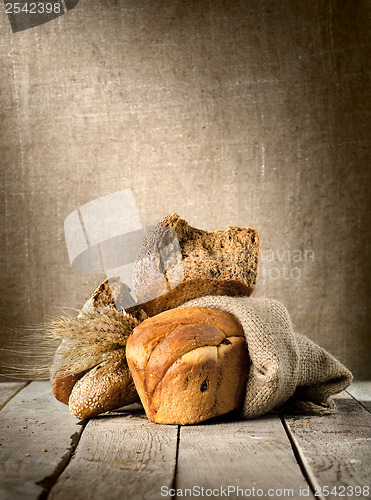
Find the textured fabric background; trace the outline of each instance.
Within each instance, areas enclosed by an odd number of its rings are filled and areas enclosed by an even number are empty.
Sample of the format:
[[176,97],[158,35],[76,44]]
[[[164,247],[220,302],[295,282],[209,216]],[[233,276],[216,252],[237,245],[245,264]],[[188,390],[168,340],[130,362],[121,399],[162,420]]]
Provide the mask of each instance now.
[[3,5],[0,9],[1,270],[2,286],[0,309],[3,340],[14,335],[12,328],[40,323],[59,313],[59,307],[80,307],[104,275],[82,275],[71,269],[65,245],[63,223],[69,213],[86,202],[124,188],[132,187],[143,224],[150,224],[175,210],[192,225],[208,230],[234,225],[257,227],[262,249],[256,295],[276,298],[286,306],[297,329],[339,358],[359,378],[370,377],[370,170],[368,151],[370,144],[370,3],[366,0],[293,0],[207,1],[81,0],[71,12],[47,24],[18,33],[12,33]]

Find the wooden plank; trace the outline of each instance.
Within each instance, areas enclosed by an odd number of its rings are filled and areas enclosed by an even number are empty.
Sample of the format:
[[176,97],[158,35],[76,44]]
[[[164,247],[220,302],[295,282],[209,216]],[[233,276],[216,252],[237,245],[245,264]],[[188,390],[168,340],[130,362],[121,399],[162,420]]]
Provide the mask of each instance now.
[[29,383],[27,382],[0,382],[0,410],[23,388]]
[[[230,487],[228,499],[232,499],[251,496],[267,496],[274,491],[273,498],[286,497],[302,499],[303,490],[308,493],[308,497],[313,497],[297,463],[290,444],[279,417],[275,415],[268,415],[255,420],[234,421],[226,418],[217,419],[198,425],[180,428],[179,450],[175,488],[178,492],[178,496],[189,498],[196,488],[204,488],[204,496],[209,496],[207,490],[219,489],[212,496],[224,496],[224,489]],[[238,492],[237,487],[243,490]]]
[[[287,426],[287,430],[302,461],[314,489],[326,499],[346,497],[370,498],[371,458],[371,414],[349,395],[344,390],[335,400],[338,408],[336,414],[321,416],[288,416],[283,420]],[[361,490],[354,490],[357,485]]]
[[161,485],[170,486],[173,481],[175,472],[178,426],[166,426],[150,423],[145,416],[143,409],[132,410],[125,409],[115,415],[101,416],[89,421],[83,433],[75,455],[52,490],[48,500],[56,500],[70,498],[77,500],[95,499],[116,500],[148,500],[161,498],[160,491]]
[[47,492],[65,466],[69,459],[80,434],[82,426],[69,412],[67,406],[57,402],[53,396],[48,382],[32,382],[9,401],[0,413],[0,500],[30,500],[38,498],[43,492]]
[[371,381],[358,381],[353,383],[348,387],[347,392],[352,396],[358,401],[371,413]]

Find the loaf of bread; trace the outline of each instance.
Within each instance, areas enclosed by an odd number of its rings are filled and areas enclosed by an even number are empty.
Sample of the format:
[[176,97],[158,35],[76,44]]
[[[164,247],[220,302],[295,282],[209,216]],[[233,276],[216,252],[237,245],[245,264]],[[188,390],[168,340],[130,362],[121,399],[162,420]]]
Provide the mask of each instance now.
[[139,400],[138,395],[125,358],[125,349],[114,351],[108,354],[105,360],[90,370],[80,379],[75,383],[71,391],[68,402],[70,412],[75,416],[79,418],[89,418],[97,415],[101,413],[116,409]]
[[[119,323],[118,333],[123,335],[124,342],[133,329],[137,322],[147,318],[145,311],[139,306],[134,306],[130,308],[132,320],[127,315],[121,325],[121,315],[124,319],[124,315],[116,310],[120,303],[128,303],[130,289],[117,277],[111,277],[100,284],[83,306],[77,318],[66,317],[50,324],[50,331],[54,337],[60,338],[62,342],[56,352],[50,372],[50,381],[53,393],[56,399],[64,404],[68,404],[71,393],[77,381],[84,377],[78,387],[74,392],[73,401],[70,407],[71,412],[80,418],[92,416],[98,412],[104,411],[128,404],[138,399],[131,376],[125,361],[125,350],[120,351],[123,360],[121,364],[105,358],[110,350],[117,348],[117,338],[114,345],[106,341],[106,351],[100,354],[94,353],[94,341],[98,342],[100,333],[105,335],[108,329],[115,329]],[[110,394],[106,394],[107,405],[100,403],[94,408],[90,408],[90,400],[100,401],[104,399],[101,387],[109,380],[113,380],[116,369],[116,387],[118,387],[117,378],[121,377],[120,384],[120,398],[114,397]],[[104,370],[100,371],[96,383],[91,384],[91,376],[101,370],[101,362],[104,362]],[[95,366],[95,370],[88,376],[84,376]],[[85,396],[82,395],[85,390]]]
[[51,323],[49,327],[54,337],[63,340],[56,352],[51,369],[50,380],[53,393],[56,399],[68,405],[72,414],[79,418],[85,418],[126,405],[139,400],[126,360],[125,351],[127,339],[135,327],[139,322],[130,315],[117,310],[113,307],[99,307],[81,311],[77,317],[65,316]]
[[127,362],[134,380],[136,388],[149,420],[153,422],[165,424],[193,424],[231,411],[239,407],[242,403],[249,366],[249,359],[246,341],[241,325],[233,315],[216,309],[203,307],[186,307],[163,312],[139,324],[128,339],[126,353]]
[[209,232],[194,228],[175,213],[162,219],[153,230],[149,232],[142,247],[138,253],[134,268],[133,282],[136,295],[146,313],[151,317],[167,309],[172,309],[192,299],[207,295],[250,295],[254,289],[256,281],[259,249],[258,233],[255,229],[234,227],[230,226],[225,230]]
[[50,375],[50,382],[53,394],[56,399],[64,404],[68,405],[70,395],[75,384],[84,374],[63,375],[57,371],[53,370]]

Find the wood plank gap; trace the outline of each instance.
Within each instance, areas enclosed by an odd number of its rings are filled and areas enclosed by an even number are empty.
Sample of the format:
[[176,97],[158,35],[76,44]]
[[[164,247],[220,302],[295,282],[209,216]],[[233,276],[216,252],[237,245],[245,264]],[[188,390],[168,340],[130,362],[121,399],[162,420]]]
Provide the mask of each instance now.
[[319,486],[320,486],[311,470],[310,466],[304,454],[301,449],[299,444],[285,420],[285,416],[281,416],[281,422],[290,442],[294,455],[303,475],[309,486],[313,494],[320,500],[326,500],[323,496],[318,494]]
[[[371,435],[371,418],[368,412],[346,392],[342,392],[333,398],[337,407],[337,411],[331,414],[323,416],[315,415],[297,415],[285,414],[285,421],[291,432],[298,442],[301,451],[305,456],[312,472],[320,486],[318,490],[327,500],[339,498],[339,490],[346,489],[348,497],[352,496],[349,492],[357,486],[361,486],[361,498],[369,498],[367,490],[371,472],[371,451],[370,447]],[[327,491],[321,492],[326,487]]]
[[81,438],[83,432],[89,420],[87,419],[82,421],[80,430],[71,435],[71,443],[69,448],[66,453],[61,459],[52,473],[36,483],[38,485],[42,487],[43,491],[38,498],[38,500],[46,500],[49,495],[51,490],[61,475],[69,464],[76,451]]
[[[371,413],[371,407],[369,405],[369,402],[368,402],[359,401],[354,395],[347,391],[346,391],[349,396],[350,396],[361,406],[367,411],[370,413]],[[367,406],[366,407],[367,402],[368,404]],[[365,402],[366,404],[364,404]]]
[[175,490],[175,496],[173,497],[174,499],[175,500],[177,499],[176,491],[177,489],[176,487],[177,477],[178,459],[179,455],[180,435],[180,425],[178,425],[177,434],[177,442],[175,460],[175,464],[173,480],[171,484],[171,488]]
[[103,499],[108,500],[158,500],[161,496],[160,487],[164,486],[169,490],[174,478],[178,425],[163,426],[149,422],[146,417],[143,409],[138,403],[119,410],[90,419],[82,435],[76,451],[68,466],[50,491],[48,500],[64,500],[69,497],[78,500],[99,500]]
[[241,420],[238,414],[220,417],[192,426],[181,426],[180,432],[179,455],[177,469],[177,489],[178,497],[192,496],[185,491],[197,487],[193,496],[204,496],[205,490],[219,488],[219,496],[227,496],[231,500],[239,500],[243,491],[245,496],[256,496],[252,489],[261,489],[268,497],[268,490],[274,491],[281,490],[281,494],[286,489],[287,495],[296,500],[301,500],[304,489],[314,498],[293,453],[291,444],[278,415],[272,414],[256,419]]
[[371,381],[355,381],[346,389],[346,393],[352,396],[359,403],[371,414]]
[[15,395],[0,413],[0,499],[5,500],[20,500],[26,498],[30,500],[37,500],[44,491],[44,487],[37,483],[53,474],[63,459],[65,460],[70,453],[71,439],[76,439],[75,434],[80,432],[82,423],[71,416],[66,406],[56,400],[52,393],[49,382],[33,381]]
[[16,395],[28,385],[32,382],[30,381],[25,381],[13,394],[0,404],[0,412]]

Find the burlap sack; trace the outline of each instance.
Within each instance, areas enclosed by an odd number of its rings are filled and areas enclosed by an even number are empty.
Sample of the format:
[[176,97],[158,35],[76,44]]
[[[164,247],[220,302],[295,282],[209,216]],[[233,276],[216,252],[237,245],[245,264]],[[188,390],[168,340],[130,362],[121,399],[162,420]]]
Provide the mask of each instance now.
[[294,332],[287,310],[279,302],[269,299],[254,299],[247,297],[207,296],[186,303],[181,307],[194,306],[201,306],[217,308],[235,315],[243,325],[251,362],[242,412],[248,418],[260,416],[278,407],[292,398],[299,401],[308,403],[308,407],[317,408],[319,413],[326,413],[326,408],[331,409],[333,404],[328,398],[346,388],[352,380],[352,374],[338,361],[322,348],[303,335]]

